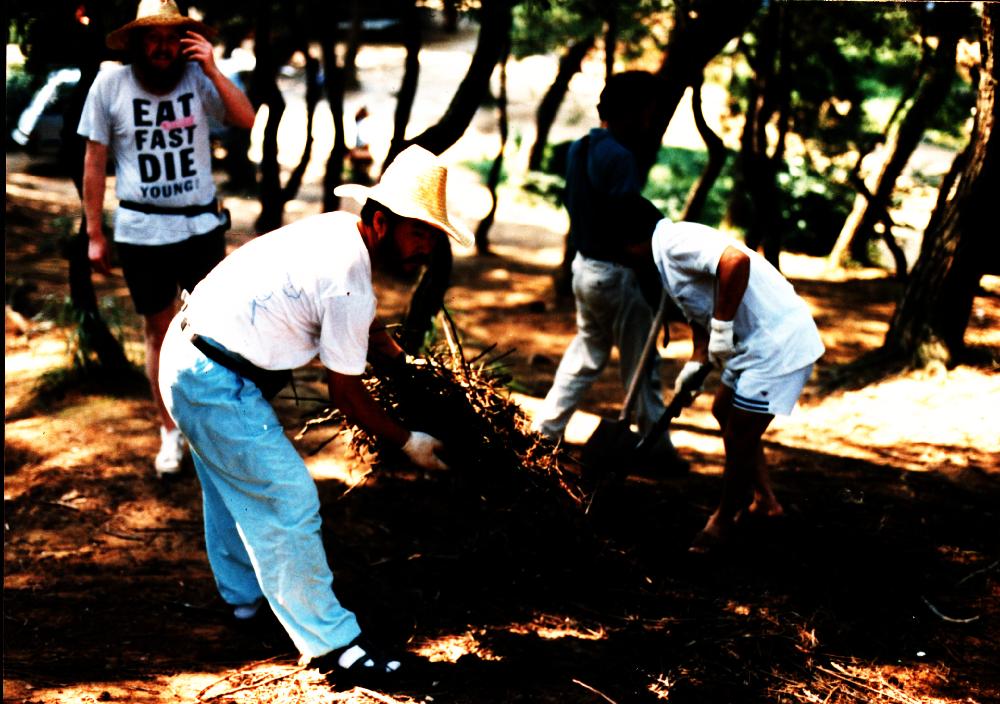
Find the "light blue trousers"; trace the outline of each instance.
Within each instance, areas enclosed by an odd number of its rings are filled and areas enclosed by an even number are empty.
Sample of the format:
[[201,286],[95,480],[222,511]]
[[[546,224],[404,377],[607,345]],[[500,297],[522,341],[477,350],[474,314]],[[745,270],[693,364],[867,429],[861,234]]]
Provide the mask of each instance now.
[[173,320],[161,350],[159,384],[166,407],[187,439],[202,488],[206,545],[210,563],[221,597],[231,605],[250,604],[263,596],[301,654],[309,659],[346,645],[361,632],[354,614],[342,607],[332,591],[333,577],[322,542],[320,508],[316,486],[297,451],[285,435],[272,407],[253,383],[203,356],[179,328],[179,318]]
[[[618,347],[622,383],[626,389],[636,366],[641,362],[642,350],[654,317],[653,312],[642,296],[634,270],[622,265],[588,258],[577,254],[572,264],[574,297],[576,302],[577,333],[564,353],[556,372],[553,383],[533,421],[534,428],[548,437],[561,438],[570,419],[586,392],[602,372],[609,360],[612,348]],[[658,371],[658,356],[654,356],[647,372],[641,377],[633,413],[641,432],[645,432],[664,412],[664,406]],[[668,434],[663,440],[670,445]]]

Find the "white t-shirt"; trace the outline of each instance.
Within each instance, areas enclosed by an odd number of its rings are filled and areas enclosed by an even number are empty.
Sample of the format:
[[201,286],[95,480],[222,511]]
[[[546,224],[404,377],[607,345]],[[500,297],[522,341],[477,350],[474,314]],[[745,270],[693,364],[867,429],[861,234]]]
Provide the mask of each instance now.
[[802,368],[816,361],[825,350],[808,306],[795,292],[791,284],[764,258],[741,243],[708,226],[685,222],[674,223],[664,218],[655,228],[652,240],[653,257],[666,290],[688,320],[708,330],[714,310],[719,260],[726,248],[731,246],[750,256],[750,275],[747,287],[734,319],[734,333],[738,352],[727,364],[727,368],[737,371],[753,368],[762,372],[780,375]]
[[[145,90],[136,78],[131,64],[102,70],[89,91],[78,128],[78,134],[108,147],[115,167],[117,198],[147,204],[176,207],[208,204],[215,198],[216,191],[212,173],[209,116],[222,121],[226,112],[218,92],[197,63],[189,62],[176,88],[170,94],[156,95]],[[183,241],[193,235],[206,233],[220,226],[222,221],[217,213],[204,213],[196,216],[149,214],[118,207],[115,217],[114,240],[120,242],[147,245],[160,245]]]
[[216,266],[195,288],[187,300],[187,320],[193,332],[212,339],[264,369],[293,369],[307,364],[318,355],[324,367],[342,374],[359,375],[364,372],[368,347],[369,328],[375,316],[376,305],[369,254],[358,229],[359,217],[348,213],[334,212],[309,217],[247,242]]

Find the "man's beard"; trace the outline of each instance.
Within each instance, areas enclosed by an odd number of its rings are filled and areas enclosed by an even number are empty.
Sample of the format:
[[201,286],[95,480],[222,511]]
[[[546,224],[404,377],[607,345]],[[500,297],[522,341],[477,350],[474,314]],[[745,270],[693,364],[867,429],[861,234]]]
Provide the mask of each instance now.
[[423,257],[406,259],[401,256],[396,241],[396,227],[394,223],[389,225],[386,233],[381,240],[377,243],[373,252],[373,260],[377,267],[384,272],[397,279],[412,280],[424,262]]
[[165,93],[174,89],[180,81],[186,66],[186,58],[179,54],[168,67],[161,69],[152,64],[149,58],[143,55],[137,58],[136,65],[143,83],[155,92]]

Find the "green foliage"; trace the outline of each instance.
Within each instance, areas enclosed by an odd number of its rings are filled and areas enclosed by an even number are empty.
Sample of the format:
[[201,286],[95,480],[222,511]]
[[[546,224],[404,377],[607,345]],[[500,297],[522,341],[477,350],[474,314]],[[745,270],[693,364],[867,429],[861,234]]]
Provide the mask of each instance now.
[[[668,218],[675,219],[679,218],[690,189],[702,173],[708,161],[707,151],[703,149],[691,149],[679,147],[661,147],[656,163],[652,168],[643,194],[657,206]],[[726,211],[728,195],[733,186],[732,167],[735,161],[735,155],[730,153],[722,172],[714,184],[698,221],[716,227],[721,221]]]
[[544,0],[527,0],[516,5],[513,10],[512,43],[512,56],[519,59],[527,56],[547,53],[583,37],[592,36],[601,30],[603,21],[595,15],[586,15],[581,12],[586,3],[569,0],[548,1]]
[[977,88],[970,81],[960,79],[953,81],[949,94],[943,102],[929,123],[926,136],[931,142],[948,148],[957,149],[963,145],[967,137],[967,130],[977,98]]
[[[495,159],[494,157],[485,157],[478,160],[468,160],[461,162],[463,166],[478,174],[483,184],[488,183],[489,174],[493,166]],[[509,174],[506,161],[502,165],[498,185],[505,183],[507,181]]]
[[39,81],[27,73],[22,66],[8,67],[6,81],[5,136],[10,143],[10,134],[24,109],[26,108]]
[[617,23],[618,49],[628,58],[638,51],[642,40],[650,35],[649,17],[673,4],[662,0],[625,0],[621,2],[608,2],[600,0],[525,0],[515,5],[513,15],[512,40],[512,52],[515,59],[531,55],[549,53],[581,39],[603,34],[607,20],[613,16]]
[[[71,367],[74,371],[84,373],[96,370],[100,365],[93,342],[87,332],[86,319],[90,313],[76,308],[67,296],[61,299],[53,297],[47,300],[42,315],[52,320],[59,326],[67,329],[66,347]],[[112,297],[104,297],[99,302],[99,313],[116,339],[124,346],[125,336],[124,313]]]
[[527,174],[521,188],[523,192],[542,201],[555,208],[562,208],[565,189],[565,179],[561,176],[544,172],[532,171]]
[[796,252],[816,256],[824,256],[830,252],[844,222],[850,213],[856,192],[846,184],[846,179],[832,173],[832,169],[821,172],[805,157],[792,157],[785,162],[785,170],[778,174],[780,220],[785,226],[784,238],[782,247],[785,251]]

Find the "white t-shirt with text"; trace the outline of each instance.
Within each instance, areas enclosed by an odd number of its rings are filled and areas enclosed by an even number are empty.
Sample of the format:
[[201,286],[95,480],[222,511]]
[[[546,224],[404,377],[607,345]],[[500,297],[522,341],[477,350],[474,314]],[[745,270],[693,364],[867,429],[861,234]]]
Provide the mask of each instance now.
[[[221,121],[225,114],[224,105],[216,89],[196,62],[187,63],[177,87],[166,95],[157,95],[146,91],[139,82],[130,64],[101,70],[88,93],[77,132],[83,137],[107,146],[115,169],[117,199],[168,207],[203,205],[211,202],[217,194],[212,174],[209,116]],[[213,230],[221,224],[220,216],[213,212],[194,216],[149,214],[118,207],[115,216],[114,239],[119,242],[146,245],[170,244]]]

